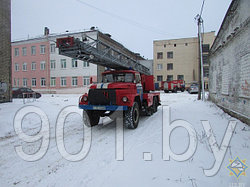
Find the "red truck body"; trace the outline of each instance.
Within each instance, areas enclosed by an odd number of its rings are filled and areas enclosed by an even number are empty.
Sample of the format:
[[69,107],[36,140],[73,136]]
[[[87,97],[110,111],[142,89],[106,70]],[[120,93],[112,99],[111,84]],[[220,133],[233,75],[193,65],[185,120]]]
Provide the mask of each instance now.
[[[68,37],[57,39],[57,46],[59,49],[59,53],[67,56],[79,59],[87,59],[93,63],[103,65],[105,62],[105,66],[116,70],[111,70],[105,71],[102,75],[102,82],[91,85],[88,93],[84,93],[79,99],[79,108],[84,109],[83,115],[85,122],[88,117],[88,126],[98,125],[100,117],[109,116],[112,118],[115,111],[123,111],[123,117],[124,125],[131,130],[137,128],[139,121],[139,117],[141,114],[150,115],[157,111],[157,108],[160,104],[160,92],[155,92],[154,79],[154,75],[148,75],[149,70],[144,66],[140,64],[126,55],[121,53],[116,57],[105,56],[106,53],[86,44],[78,39],[74,39],[73,37]],[[117,62],[122,59],[119,55],[123,55],[127,59],[124,63]],[[126,64],[128,60],[129,62],[138,71],[134,70]],[[120,52],[110,46],[110,51],[113,50],[117,53]],[[108,48],[109,48],[107,44],[101,43]]]
[[183,80],[173,80],[171,81],[162,81],[161,84],[162,91],[163,89],[165,93],[168,93],[170,91],[176,93],[178,92],[176,91],[180,91],[184,92],[185,90],[185,81]]

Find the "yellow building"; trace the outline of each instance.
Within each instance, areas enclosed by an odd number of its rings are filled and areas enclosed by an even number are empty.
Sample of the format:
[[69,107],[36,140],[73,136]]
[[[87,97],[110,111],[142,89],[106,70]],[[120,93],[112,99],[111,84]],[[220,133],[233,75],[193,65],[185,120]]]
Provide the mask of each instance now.
[[[176,80],[181,79],[185,81],[187,87],[193,82],[198,82],[199,56],[199,45],[197,36],[192,38],[175,39],[167,40],[158,40],[153,42],[154,60],[154,74],[156,82],[160,84],[161,81],[172,80]],[[208,58],[208,54],[209,50],[212,45],[215,38],[215,32],[207,32],[209,33],[204,33],[203,38],[203,56],[204,66],[205,88],[208,88],[209,65]]]

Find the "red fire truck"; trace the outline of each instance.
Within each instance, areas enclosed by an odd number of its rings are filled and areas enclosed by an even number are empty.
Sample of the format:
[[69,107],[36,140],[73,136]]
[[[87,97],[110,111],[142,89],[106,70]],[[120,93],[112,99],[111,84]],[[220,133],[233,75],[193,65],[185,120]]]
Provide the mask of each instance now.
[[162,81],[161,83],[162,91],[163,89],[165,93],[169,93],[169,91],[174,92],[172,93],[177,93],[177,91],[179,91],[184,92],[185,90],[185,81],[183,80],[173,80],[171,81]]
[[[86,43],[87,40],[82,40],[71,37],[57,39],[57,46],[59,49],[59,54],[73,58],[83,60],[110,68],[112,70],[105,71],[102,75],[102,83],[91,84],[89,91],[81,96],[79,100],[79,107],[85,111],[83,117],[88,117],[90,126],[98,125],[100,117],[111,116],[115,111],[119,110],[123,111],[123,118],[125,127],[132,129],[137,128],[140,114],[151,115],[157,111],[157,108],[160,104],[160,93],[155,91],[153,75],[149,74],[149,69],[130,57],[109,45],[99,40],[95,40],[91,37],[91,41],[101,44],[102,48],[95,47],[96,45]],[[111,54],[106,51],[113,51]]]

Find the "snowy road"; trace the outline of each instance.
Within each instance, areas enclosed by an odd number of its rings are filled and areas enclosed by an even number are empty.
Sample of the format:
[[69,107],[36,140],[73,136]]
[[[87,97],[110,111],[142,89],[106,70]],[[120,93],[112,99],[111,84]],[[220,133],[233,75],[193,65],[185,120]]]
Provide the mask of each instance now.
[[[164,112],[162,106],[158,108],[158,112],[149,117],[141,117],[139,127],[135,130],[124,129],[124,161],[117,161],[115,157],[116,124],[104,118],[98,126],[92,128],[92,141],[90,150],[86,158],[77,162],[71,162],[64,159],[58,150],[55,138],[55,126],[57,117],[60,111],[65,107],[71,105],[77,105],[78,99],[78,95],[45,95],[36,101],[24,104],[22,100],[17,99],[10,103],[0,104],[0,186],[88,186],[92,187],[107,186],[107,187],[114,186],[145,186],[169,186],[173,187],[178,186],[192,187],[201,186],[223,186],[228,187],[236,183],[240,185],[250,186],[250,169],[245,171],[248,176],[241,176],[237,180],[235,176],[229,176],[230,172],[226,167],[230,164],[229,159],[233,159],[238,156],[241,159],[246,159],[246,165],[250,166],[250,127],[226,114],[212,103],[208,102],[197,101],[197,95],[191,95],[187,93],[167,94],[161,93],[162,105],[166,105],[170,106],[171,114],[171,122],[178,119],[187,121],[196,130],[198,144],[195,152],[191,158],[185,161],[179,162],[172,159],[168,161],[164,161],[162,157],[163,146],[162,141],[162,120]],[[41,141],[33,143],[26,143],[21,140],[15,134],[13,126],[13,120],[16,112],[22,107],[27,105],[38,106],[48,117],[50,124],[50,142],[48,150],[44,157],[37,161],[29,162],[23,160],[15,153],[15,146],[23,144],[24,152],[32,153],[36,152],[39,148]],[[201,122],[203,120],[208,120],[211,126],[218,144],[220,146],[230,120],[237,121],[236,129],[233,135],[225,157],[217,174],[211,177],[206,177],[202,169],[209,169],[213,167],[215,159],[210,147],[206,134]],[[80,115],[74,114],[70,114],[66,120],[64,132],[64,138],[66,150],[72,154],[78,153],[82,146],[83,142],[83,128]],[[184,152],[188,146],[189,139],[187,131],[182,128],[176,128],[170,136],[171,150],[177,154]],[[23,128],[26,134],[31,135],[35,135],[40,129],[40,118],[34,114],[28,114],[23,120]],[[145,161],[144,154],[152,157],[152,161]]]

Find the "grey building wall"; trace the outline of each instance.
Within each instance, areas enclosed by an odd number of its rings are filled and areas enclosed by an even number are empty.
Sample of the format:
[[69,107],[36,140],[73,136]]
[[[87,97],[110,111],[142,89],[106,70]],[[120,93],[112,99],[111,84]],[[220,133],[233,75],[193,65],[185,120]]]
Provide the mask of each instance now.
[[0,31],[1,35],[0,40],[0,102],[6,102],[11,101],[11,1],[9,0],[1,0],[0,3]]
[[250,0],[233,0],[225,17],[219,32],[211,49],[209,58],[210,62],[210,74],[209,79],[210,85],[209,87],[210,97],[212,101],[232,115],[240,119],[250,125],[250,33],[250,24],[249,26],[250,18]]

